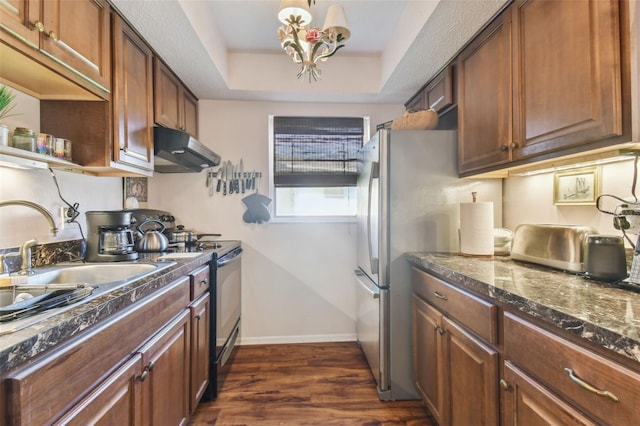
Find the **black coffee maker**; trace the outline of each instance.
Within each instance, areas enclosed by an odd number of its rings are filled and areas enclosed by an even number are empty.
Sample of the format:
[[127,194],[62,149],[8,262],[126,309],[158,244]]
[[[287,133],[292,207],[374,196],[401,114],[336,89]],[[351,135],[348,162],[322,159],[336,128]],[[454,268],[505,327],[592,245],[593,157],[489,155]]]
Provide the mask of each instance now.
[[134,235],[131,229],[131,220],[132,216],[130,211],[90,211],[86,213],[88,230],[86,260],[90,262],[102,262],[134,260],[138,258],[138,254],[135,250],[135,246]]

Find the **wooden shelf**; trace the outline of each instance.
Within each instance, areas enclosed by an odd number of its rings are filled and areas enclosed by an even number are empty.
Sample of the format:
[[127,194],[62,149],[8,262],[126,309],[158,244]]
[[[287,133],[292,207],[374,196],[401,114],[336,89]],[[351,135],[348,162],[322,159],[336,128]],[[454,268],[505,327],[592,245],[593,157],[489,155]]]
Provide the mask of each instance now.
[[81,172],[83,167],[70,161],[42,154],[7,146],[0,145],[0,162],[11,163],[19,167],[36,168],[45,169],[49,167],[57,169],[61,169]]

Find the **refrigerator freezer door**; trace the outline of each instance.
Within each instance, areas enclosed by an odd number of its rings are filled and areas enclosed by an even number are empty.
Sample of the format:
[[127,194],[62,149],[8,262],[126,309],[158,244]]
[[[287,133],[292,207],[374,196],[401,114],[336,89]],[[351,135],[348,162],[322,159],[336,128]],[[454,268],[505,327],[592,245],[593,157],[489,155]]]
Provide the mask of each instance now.
[[357,284],[357,330],[358,342],[364,353],[377,385],[379,394],[381,399],[388,399],[384,396],[389,390],[390,384],[389,369],[388,365],[389,361],[388,328],[387,314],[388,310],[388,289],[379,289],[360,269],[354,271],[356,276]]

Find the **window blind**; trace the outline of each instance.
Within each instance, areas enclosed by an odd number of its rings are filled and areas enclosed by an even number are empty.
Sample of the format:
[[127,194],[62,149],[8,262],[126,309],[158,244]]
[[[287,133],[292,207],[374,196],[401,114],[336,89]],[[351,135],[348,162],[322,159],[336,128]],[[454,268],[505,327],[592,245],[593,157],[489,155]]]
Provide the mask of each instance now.
[[357,151],[362,147],[364,134],[364,119],[360,117],[274,117],[274,183],[276,187],[322,187],[355,186],[357,181],[356,158]]

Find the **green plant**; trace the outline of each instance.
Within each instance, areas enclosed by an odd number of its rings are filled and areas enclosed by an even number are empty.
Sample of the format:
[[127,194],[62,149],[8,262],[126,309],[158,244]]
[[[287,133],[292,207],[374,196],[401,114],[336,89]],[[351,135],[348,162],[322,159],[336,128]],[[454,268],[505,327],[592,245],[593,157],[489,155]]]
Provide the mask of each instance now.
[[11,92],[7,86],[2,86],[0,89],[0,120],[7,117],[13,116],[18,114],[9,114],[15,106],[11,104],[15,98],[15,94]]

